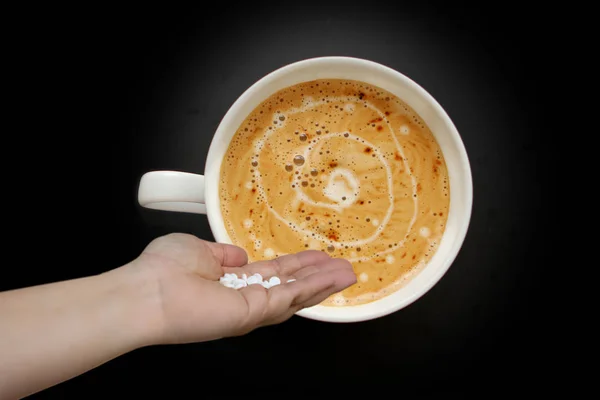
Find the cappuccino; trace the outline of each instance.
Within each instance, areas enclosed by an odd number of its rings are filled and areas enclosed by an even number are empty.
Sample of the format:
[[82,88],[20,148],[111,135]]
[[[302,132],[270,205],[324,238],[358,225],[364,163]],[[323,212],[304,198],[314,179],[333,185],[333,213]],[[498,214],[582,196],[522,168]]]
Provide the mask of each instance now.
[[381,88],[358,81],[331,79],[322,79],[298,84],[274,93],[251,112],[240,126],[233,137],[221,166],[219,190],[220,206],[231,242],[247,250],[250,261],[273,258],[309,249],[316,249],[351,261],[358,279],[357,283],[322,302],[328,306],[358,305],[376,300],[397,290],[423,268],[437,249],[446,225],[450,196],[447,170],[442,152],[431,131],[419,116],[401,99]]

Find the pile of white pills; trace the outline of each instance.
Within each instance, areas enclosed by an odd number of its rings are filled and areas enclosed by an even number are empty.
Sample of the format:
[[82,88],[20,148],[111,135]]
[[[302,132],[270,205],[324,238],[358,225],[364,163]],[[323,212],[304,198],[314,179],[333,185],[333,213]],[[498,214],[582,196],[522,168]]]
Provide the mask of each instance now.
[[[248,276],[244,273],[240,278],[234,273],[227,273],[218,280],[222,285],[226,287],[236,289],[240,289],[247,286],[255,284],[259,284],[268,289],[274,286],[281,284],[281,281],[278,277],[274,276],[267,280],[263,280],[263,277],[258,273]],[[296,279],[290,279],[286,282],[292,282]]]

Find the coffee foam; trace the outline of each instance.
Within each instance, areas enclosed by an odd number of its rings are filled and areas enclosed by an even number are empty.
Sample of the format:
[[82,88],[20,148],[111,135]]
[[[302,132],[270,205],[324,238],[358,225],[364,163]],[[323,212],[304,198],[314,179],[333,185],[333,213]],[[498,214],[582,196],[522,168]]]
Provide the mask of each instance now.
[[[447,176],[441,153],[431,134],[417,115],[398,99],[383,90],[356,82],[345,82],[330,80],[298,85],[275,94],[252,113],[236,132],[221,173],[221,204],[228,231],[233,242],[248,249],[250,260],[267,259],[306,249],[318,249],[350,260],[361,279],[341,296],[326,300],[327,305],[356,304],[373,300],[393,291],[433,254],[444,228],[448,202]],[[312,88],[320,83],[335,88],[322,94]],[[367,92],[366,96],[347,95],[356,89]],[[433,185],[422,185],[431,177],[436,179]],[[236,188],[236,182],[245,188],[245,192]]]
[[[387,173],[389,206],[381,223],[376,219],[372,220],[372,224],[377,228],[374,234],[367,238],[333,243],[322,235],[316,234],[302,226],[288,220],[272,208],[268,209],[278,220],[289,225],[295,232],[314,237],[337,248],[365,245],[374,241],[385,228],[394,210],[394,197],[392,192],[393,182],[392,174],[388,163],[383,156],[381,150],[374,144],[348,132],[337,132],[324,135],[320,135],[311,141],[317,147],[320,141],[335,137],[358,141],[370,147],[373,153],[383,165]],[[353,204],[360,193],[360,181],[350,170],[336,167],[329,177],[327,187],[323,189],[323,194],[335,202],[331,204],[315,202],[306,196],[299,185],[293,186],[297,196],[294,202],[300,200],[309,204],[338,211]],[[301,107],[289,109],[285,112],[277,112],[273,114],[273,125],[268,128],[261,137],[254,141],[255,159],[259,159],[267,141],[283,127],[286,120],[291,116],[328,103],[334,102],[345,103],[344,110],[350,113],[354,112],[355,106],[352,102],[356,99],[349,96],[339,97],[332,97],[326,100],[316,101],[310,96],[304,98]],[[411,178],[414,209],[410,222],[408,230],[413,226],[418,211],[417,184],[408,164],[402,147],[394,135],[391,136]],[[303,165],[304,161],[309,159],[312,146],[303,145],[302,154],[296,154],[291,162],[299,166]],[[257,187],[261,198],[267,198],[262,182],[259,164],[253,173],[254,179],[258,182]],[[381,120],[385,122],[390,132],[394,132],[384,113],[365,100],[364,106],[376,112]],[[403,245],[404,239],[390,248],[379,253],[379,255],[391,252]],[[351,257],[348,261],[367,261],[373,258],[373,255],[358,257]],[[351,184],[349,188],[341,184],[336,184],[336,179],[339,175]]]

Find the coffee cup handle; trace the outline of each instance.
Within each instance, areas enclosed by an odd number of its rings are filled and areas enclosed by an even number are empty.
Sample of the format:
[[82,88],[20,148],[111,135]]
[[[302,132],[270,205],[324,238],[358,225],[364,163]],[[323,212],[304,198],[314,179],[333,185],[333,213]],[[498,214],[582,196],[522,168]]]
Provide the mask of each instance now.
[[151,171],[144,174],[140,180],[138,190],[138,203],[143,207],[151,209],[178,212],[183,212],[201,214],[206,214],[204,176],[198,174],[176,171]]

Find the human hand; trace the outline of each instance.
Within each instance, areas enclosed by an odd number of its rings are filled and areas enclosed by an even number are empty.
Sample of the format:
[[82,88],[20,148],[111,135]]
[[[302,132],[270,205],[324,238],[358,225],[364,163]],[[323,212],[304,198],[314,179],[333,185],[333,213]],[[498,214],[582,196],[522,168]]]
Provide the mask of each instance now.
[[[340,291],[356,282],[356,277],[350,263],[344,259],[332,258],[322,251],[310,250],[283,256],[273,260],[249,263],[244,250],[236,246],[205,241],[189,234],[170,234],[154,239],[130,266],[143,274],[149,274],[150,279],[156,281],[158,293],[157,300],[160,327],[157,341],[161,343],[184,343],[204,341],[245,334],[259,327],[280,323],[288,319],[300,309],[318,304],[332,294]],[[248,274],[260,273],[265,280],[272,276],[278,276],[282,283],[267,290],[261,285],[251,285],[238,290],[223,286],[218,280],[225,273]],[[297,280],[286,284],[289,278]]]

